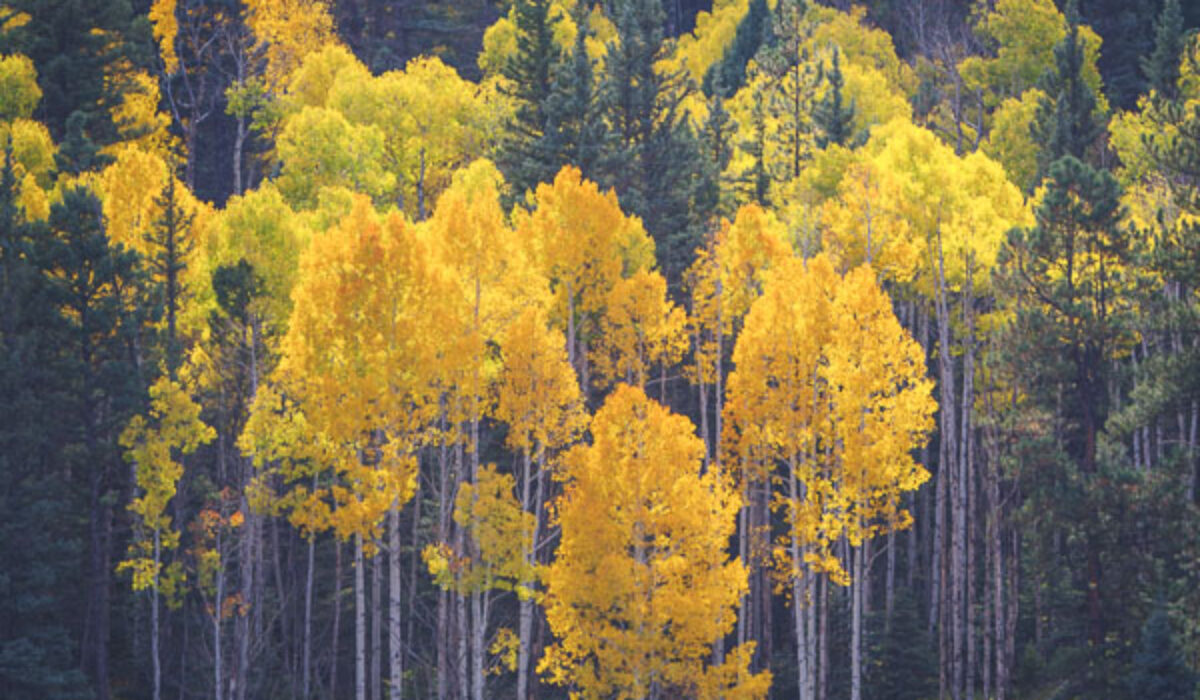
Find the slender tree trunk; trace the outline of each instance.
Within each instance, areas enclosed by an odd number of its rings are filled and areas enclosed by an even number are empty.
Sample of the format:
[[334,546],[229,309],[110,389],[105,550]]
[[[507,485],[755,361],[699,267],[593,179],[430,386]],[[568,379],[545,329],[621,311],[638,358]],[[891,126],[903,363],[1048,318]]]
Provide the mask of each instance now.
[[[111,623],[110,584],[110,564],[111,508],[104,503],[104,469],[96,464],[90,476],[89,539],[89,577],[87,623],[83,647],[86,670],[90,676],[98,700],[108,700],[111,696],[109,665],[109,643]],[[89,427],[89,453],[95,454],[91,431]]]
[[335,552],[335,569],[333,587],[333,614],[331,644],[331,665],[329,691],[330,697],[338,697],[338,667],[340,658],[339,653],[342,587],[343,553],[342,543],[335,538],[333,544]]
[[366,600],[363,546],[361,533],[354,536],[355,600],[355,700],[367,700]]
[[368,691],[371,700],[382,700],[382,620],[383,616],[382,601],[382,564],[381,557],[377,554],[370,559],[371,566],[370,591],[370,622],[368,663],[369,683]]
[[151,593],[151,654],[153,685],[152,696],[153,700],[161,700],[161,670],[159,641],[160,643],[159,598],[159,575],[161,560],[161,537],[159,528],[155,528],[153,536],[153,560],[155,573]]
[[862,669],[863,665],[862,650],[862,636],[864,589],[865,585],[864,546],[853,547],[853,564],[851,582],[851,646],[850,650],[851,664],[851,685],[850,700],[862,700]]
[[224,651],[222,641],[222,610],[226,587],[223,560],[222,543],[223,539],[219,528],[216,537],[216,546],[219,560],[223,564],[216,568],[216,594],[214,602],[212,617],[214,642],[213,643],[214,673],[214,700],[223,700],[223,686],[225,679],[223,663]]
[[[517,696],[518,700],[528,700],[528,690],[530,651],[533,615],[533,600],[526,595],[519,598],[518,629],[518,639]],[[528,451],[524,451],[522,457],[521,499],[523,511],[533,510],[536,514],[539,509],[533,502],[533,485],[532,460]],[[540,519],[535,515],[535,531],[529,534],[531,539],[522,544],[522,558],[525,565],[530,568],[533,564],[534,550],[537,543],[538,523]]]
[[310,535],[307,539],[307,546],[304,612],[302,642],[302,662],[301,666],[302,686],[302,700],[310,700],[311,694],[312,609],[315,577],[315,538]]
[[487,623],[485,593],[481,591],[474,591],[470,597],[472,617],[471,653],[472,689],[471,697],[475,700],[483,700],[485,691],[485,640]]
[[400,524],[400,509],[395,505],[388,515],[388,570],[389,574],[388,597],[388,630],[389,676],[389,700],[401,700],[403,696],[403,664],[401,632],[402,628],[401,577],[402,566]]

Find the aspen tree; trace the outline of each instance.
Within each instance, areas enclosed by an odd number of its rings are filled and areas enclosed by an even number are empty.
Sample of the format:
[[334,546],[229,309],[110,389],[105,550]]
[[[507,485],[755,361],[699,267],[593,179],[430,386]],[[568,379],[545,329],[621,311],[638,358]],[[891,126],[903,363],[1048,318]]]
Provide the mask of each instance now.
[[571,686],[581,697],[644,698],[661,694],[705,698],[765,698],[770,673],[749,674],[747,649],[735,650],[721,666],[708,665],[713,642],[733,629],[739,599],[746,586],[746,567],[726,554],[725,545],[734,530],[739,497],[716,472],[698,475],[704,449],[688,419],[671,413],[635,387],[620,385],[591,420],[592,445],[575,447],[564,457],[564,492],[553,508],[562,533],[556,558],[546,572],[546,615],[557,640],[538,666],[554,684]]

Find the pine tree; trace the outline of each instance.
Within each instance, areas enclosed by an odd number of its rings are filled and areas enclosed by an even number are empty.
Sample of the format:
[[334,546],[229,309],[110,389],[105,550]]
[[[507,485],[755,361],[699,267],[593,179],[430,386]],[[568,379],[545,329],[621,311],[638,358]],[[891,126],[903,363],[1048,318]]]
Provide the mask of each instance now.
[[829,84],[825,96],[813,109],[813,119],[817,133],[817,143],[822,149],[832,144],[839,145],[847,145],[853,138],[853,125],[856,108],[853,99],[849,105],[844,104],[844,80],[840,65],[840,50],[834,46],[832,60],[828,70],[822,72],[822,78]]
[[1049,173],[1051,164],[1060,158],[1068,155],[1080,160],[1088,160],[1088,151],[1100,136],[1104,127],[1098,109],[1097,97],[1083,78],[1084,46],[1080,33],[1079,17],[1075,0],[1071,0],[1066,9],[1068,24],[1067,34],[1054,50],[1055,67],[1042,77],[1041,88],[1045,96],[1039,103],[1034,122],[1031,127],[1035,142],[1042,145],[1038,155],[1039,175],[1044,176]]
[[558,19],[551,16],[551,0],[517,0],[515,8],[517,40],[517,51],[502,72],[509,82],[508,93],[516,104],[514,119],[508,126],[497,160],[510,189],[510,197],[518,201],[539,183],[551,180],[559,167],[547,146],[547,103],[553,91],[554,69],[561,57],[553,36]]
[[15,202],[16,189],[11,144],[6,142],[0,172],[0,514],[0,660],[0,695],[18,700],[88,696],[77,658],[76,621],[83,612],[73,601],[82,597],[76,573],[84,546],[73,514],[85,506],[64,471],[59,447],[63,435],[55,404],[61,390],[54,310],[48,306],[47,285],[38,261],[36,241],[46,234],[40,227],[23,221]]
[[602,95],[614,145],[604,160],[602,181],[616,190],[623,209],[640,216],[656,244],[659,265],[673,285],[678,281],[698,238],[703,215],[692,208],[697,180],[698,142],[680,108],[691,87],[684,72],[661,73],[658,65],[667,52],[662,25],[664,15],[660,0],[624,0],[618,4],[616,14],[617,41],[609,45]]
[[1135,656],[1127,681],[1130,697],[1151,698],[1166,700],[1193,700],[1197,676],[1188,668],[1173,639],[1170,622],[1165,610],[1161,605],[1150,616],[1143,627],[1140,647]]
[[[1016,315],[1007,336],[1012,361],[1020,364],[1013,371],[1027,382],[1030,410],[1040,409],[1054,418],[1045,429],[1053,446],[1048,466],[1034,473],[1035,484],[1026,487],[1026,506],[1048,516],[1036,518],[1039,527],[1070,531],[1077,545],[1066,559],[1060,551],[1048,552],[1047,566],[1066,566],[1077,574],[1067,582],[1065,591],[1076,604],[1063,613],[1084,624],[1079,633],[1101,650],[1106,630],[1099,534],[1091,517],[1101,506],[1088,500],[1104,493],[1096,487],[1103,478],[1098,448],[1111,405],[1114,359],[1132,343],[1133,295],[1138,286],[1137,247],[1124,224],[1119,185],[1113,176],[1067,155],[1051,165],[1034,228],[1013,230],[1003,252],[1000,279]],[[1042,540],[1052,539],[1048,530]]]
[[738,24],[732,44],[727,49],[720,61],[712,65],[704,76],[702,87],[705,95],[726,97],[737,92],[745,82],[747,64],[755,57],[760,47],[772,37],[771,26],[772,14],[765,0],[751,0],[746,13]]
[[606,146],[608,137],[602,117],[595,79],[593,61],[587,51],[588,26],[587,17],[582,10],[585,5],[581,3],[575,21],[578,28],[573,48],[554,65],[552,86],[544,107],[545,117],[544,152],[551,172],[538,182],[549,182],[563,165],[571,164],[578,168],[586,179],[595,180],[598,176],[599,159]]
[[711,212],[714,217],[727,217],[732,215],[732,199],[729,195],[729,187],[723,176],[733,156],[733,139],[736,133],[737,126],[724,106],[724,100],[720,96],[722,83],[719,75],[715,81],[716,91],[708,101],[708,113],[699,135],[701,154],[698,183],[695,196],[696,208]]
[[163,340],[163,348],[169,372],[173,374],[179,365],[182,350],[178,336],[177,317],[184,301],[184,290],[181,275],[187,270],[187,261],[193,250],[195,242],[190,230],[194,215],[182,208],[177,192],[177,179],[173,172],[168,172],[167,182],[159,196],[155,198],[155,205],[163,212],[153,223],[146,236],[151,252],[147,262],[161,286],[161,308],[166,320],[165,336]]
[[147,283],[137,254],[113,244],[106,233],[100,201],[86,188],[72,188],[50,209],[49,233],[39,254],[50,282],[48,292],[57,323],[56,338],[62,357],[62,393],[55,403],[58,414],[75,417],[62,437],[67,464],[85,485],[82,498],[87,519],[88,555],[83,578],[87,601],[81,665],[89,676],[100,700],[109,697],[110,685],[113,593],[111,587],[114,558],[120,551],[118,523],[121,495],[128,493],[128,470],[122,463],[117,437],[131,416],[140,410],[146,398],[138,348],[144,346]]
[[1162,11],[1155,25],[1155,40],[1152,54],[1141,59],[1141,67],[1151,89],[1164,99],[1173,100],[1178,96],[1178,82],[1180,75],[1180,64],[1185,46],[1184,22],[1180,6],[1179,0],[1165,0]]

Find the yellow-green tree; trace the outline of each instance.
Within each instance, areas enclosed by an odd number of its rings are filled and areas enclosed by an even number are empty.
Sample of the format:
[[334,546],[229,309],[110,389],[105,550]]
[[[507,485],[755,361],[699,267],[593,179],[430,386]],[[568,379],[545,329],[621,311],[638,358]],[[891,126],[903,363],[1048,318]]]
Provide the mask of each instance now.
[[135,591],[151,589],[151,655],[154,699],[161,698],[161,662],[159,656],[159,595],[165,591],[170,602],[176,600],[176,589],[181,583],[181,567],[175,562],[163,572],[163,553],[178,547],[180,534],[173,526],[167,507],[176,494],[177,485],[183,473],[182,458],[215,438],[215,431],[200,420],[200,407],[180,383],[164,375],[150,387],[151,406],[147,416],[136,416],[121,434],[120,443],[126,450],[126,457],[135,467],[137,485],[141,493],[129,506],[144,533],[132,546],[130,558],[120,564],[117,569],[132,572],[132,585]]
[[564,492],[554,506],[562,537],[555,560],[546,571],[545,615],[557,639],[538,666],[552,683],[569,686],[582,698],[641,698],[657,694],[703,698],[764,698],[771,678],[767,672],[751,675],[746,670],[748,655],[741,651],[729,655],[724,665],[710,666],[713,643],[733,630],[739,599],[746,586],[746,570],[739,560],[731,560],[725,549],[735,527],[739,498],[716,472],[699,475],[704,448],[689,420],[650,400],[639,388],[621,385],[610,395],[591,423],[592,445],[574,447],[564,458]]

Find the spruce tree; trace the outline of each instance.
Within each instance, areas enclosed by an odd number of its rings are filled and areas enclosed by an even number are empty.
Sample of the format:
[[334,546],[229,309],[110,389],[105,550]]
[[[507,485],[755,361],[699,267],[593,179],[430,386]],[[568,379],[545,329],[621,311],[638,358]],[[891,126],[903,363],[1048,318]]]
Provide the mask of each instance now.
[[82,618],[82,592],[77,574],[83,545],[76,514],[81,510],[78,490],[62,460],[63,426],[70,423],[55,400],[61,396],[61,378],[55,316],[48,304],[46,279],[39,264],[37,241],[46,236],[41,225],[24,221],[16,202],[16,184],[12,166],[11,143],[6,143],[0,169],[0,514],[0,666],[0,696],[17,700],[90,697],[78,660],[77,620]]
[[563,165],[574,164],[586,179],[595,181],[598,177],[599,161],[608,139],[602,116],[594,73],[594,64],[587,51],[587,39],[590,35],[586,13],[582,2],[574,19],[578,29],[573,47],[554,67],[551,91],[545,103],[546,124],[544,150],[553,166],[552,178]]
[[148,289],[142,265],[136,254],[112,243],[106,234],[100,201],[86,188],[70,188],[50,210],[48,233],[38,254],[49,282],[47,292],[56,326],[54,339],[62,359],[58,371],[62,389],[54,408],[58,415],[72,417],[60,436],[64,466],[81,485],[79,516],[86,523],[87,557],[78,574],[86,599],[81,662],[101,700],[109,697],[114,629],[112,612],[119,604],[114,598],[112,573],[125,544],[119,540],[128,532],[121,497],[129,493],[129,473],[117,438],[133,414],[141,411],[147,397],[145,376],[150,370],[141,366],[147,326]]
[[180,207],[175,174],[171,172],[161,193],[154,201],[162,213],[153,223],[145,237],[151,251],[147,261],[149,267],[160,281],[157,295],[161,300],[160,308],[166,322],[162,344],[168,371],[173,374],[179,365],[182,349],[178,337],[177,316],[183,302],[184,290],[181,277],[187,267],[187,261],[194,248],[194,240],[189,232],[194,216]]
[[1143,627],[1140,646],[1135,656],[1127,681],[1130,696],[1137,698],[1154,698],[1158,700],[1193,700],[1197,677],[1186,665],[1173,639],[1168,617],[1161,604],[1150,616]]
[[1174,100],[1178,95],[1178,82],[1180,75],[1180,64],[1185,46],[1184,21],[1178,0],[1165,0],[1162,11],[1155,24],[1155,41],[1152,53],[1141,59],[1141,67],[1151,89],[1166,100]]
[[819,147],[824,148],[832,144],[847,145],[853,139],[853,124],[856,108],[854,101],[846,106],[843,93],[844,80],[840,67],[840,50],[835,46],[833,50],[832,62],[828,70],[822,72],[822,78],[829,84],[825,96],[813,109],[813,119],[816,129],[816,140]]
[[517,51],[504,68],[503,73],[508,80],[507,93],[516,104],[513,120],[509,123],[497,157],[497,163],[510,187],[510,199],[519,200],[539,183],[551,180],[558,169],[554,155],[548,150],[546,104],[553,90],[554,68],[561,57],[553,37],[557,19],[550,14],[550,0],[515,0],[515,24],[517,39]]
[[1031,126],[1035,142],[1042,146],[1038,154],[1039,175],[1046,176],[1053,162],[1068,155],[1080,160],[1088,160],[1088,152],[1103,132],[1104,126],[1098,113],[1098,98],[1084,79],[1083,70],[1085,58],[1084,45],[1079,30],[1079,17],[1075,1],[1071,0],[1066,9],[1068,24],[1066,36],[1054,49],[1055,67],[1042,76],[1041,89],[1045,95],[1039,103],[1034,122]]
[[660,0],[623,0],[617,5],[616,22],[618,40],[607,47],[606,74],[601,91],[613,144],[603,159],[604,184],[615,188],[623,209],[639,216],[656,243],[659,265],[671,282],[677,282],[700,235],[704,215],[692,209],[698,177],[699,143],[681,112],[681,103],[691,88],[683,72],[662,73],[656,66],[667,52],[662,26],[664,14]]
[[765,0],[751,0],[746,13],[738,24],[733,41],[719,61],[710,66],[703,79],[703,90],[706,96],[728,96],[734,94],[745,82],[747,64],[758,52],[761,46],[771,38],[772,14]]
[[732,145],[737,126],[724,106],[724,100],[720,96],[721,79],[718,75],[715,85],[718,88],[708,100],[708,113],[700,133],[701,151],[699,182],[695,196],[697,209],[710,212],[713,216],[728,217],[733,215],[733,202],[723,176],[732,158],[733,152]]

